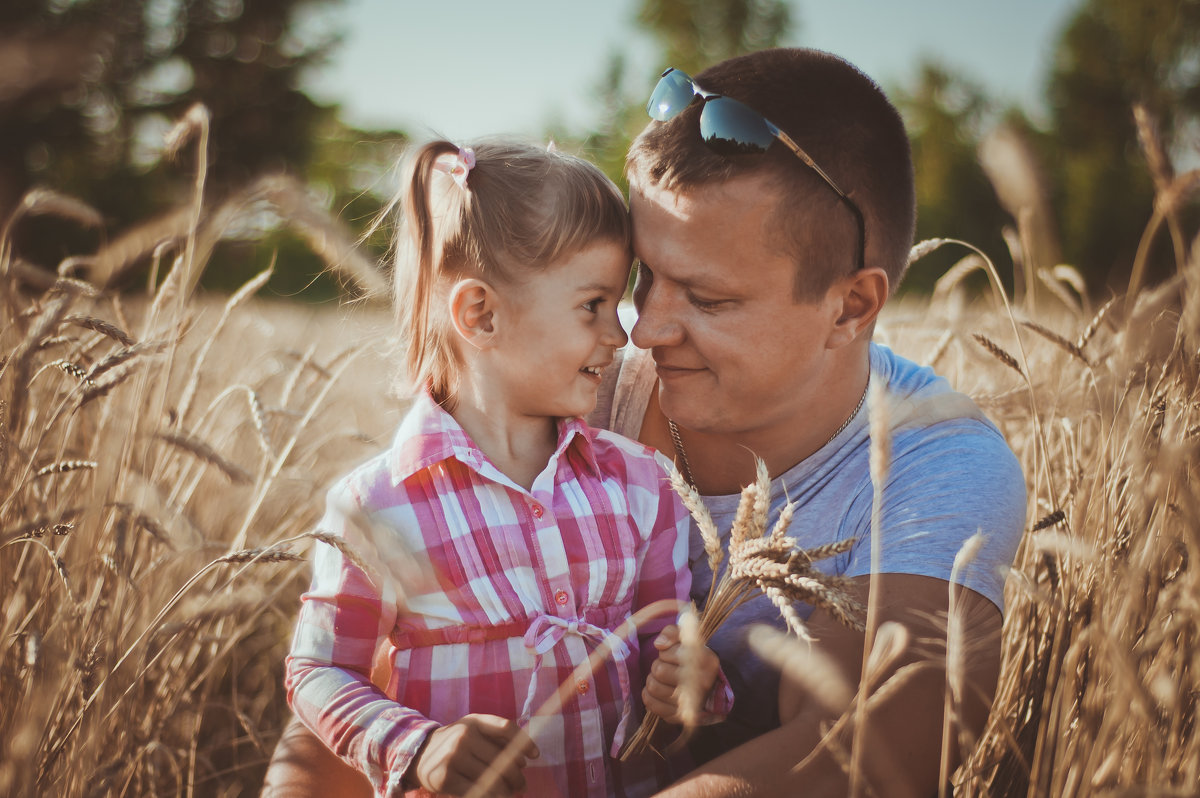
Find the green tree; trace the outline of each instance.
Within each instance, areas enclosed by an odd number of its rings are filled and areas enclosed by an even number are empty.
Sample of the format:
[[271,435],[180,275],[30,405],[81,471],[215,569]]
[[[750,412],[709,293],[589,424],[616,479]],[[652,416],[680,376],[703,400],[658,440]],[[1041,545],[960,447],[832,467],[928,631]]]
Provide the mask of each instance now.
[[[207,184],[213,203],[266,171],[302,170],[311,158],[315,127],[336,112],[315,106],[297,87],[302,70],[320,60],[336,39],[324,33],[304,34],[303,15],[338,0],[10,0],[0,5],[0,137],[0,218],[34,184],[46,184],[97,206],[115,230],[176,204],[192,179],[185,169],[156,169],[163,133],[192,103],[202,102],[211,112],[212,134]],[[65,254],[63,241],[28,242],[31,256],[51,265]]]
[[[654,37],[662,53],[660,63],[680,68],[693,74],[722,59],[769,47],[778,46],[792,31],[792,19],[789,5],[783,0],[643,0],[637,15],[637,23]],[[628,146],[646,123],[645,105],[652,83],[649,76],[637,81],[634,90],[626,86],[626,58],[618,51],[610,59],[598,88],[605,110],[601,126],[575,142],[585,155],[598,163],[612,179],[624,186],[623,166]]]
[[[893,91],[893,97],[905,120],[912,144],[918,211],[916,240],[937,237],[951,237],[968,241],[985,250],[1002,271],[1010,271],[1012,260],[1000,231],[1013,222],[1003,211],[977,157],[982,132],[995,115],[981,88],[941,66],[928,62],[921,65],[915,87],[910,90],[901,89]],[[904,290],[930,290],[935,280],[962,254],[948,251],[935,253],[922,260],[904,282]]]
[[[1057,168],[1058,198],[1065,257],[1098,284],[1106,282],[1118,290],[1124,287],[1138,242],[1153,208],[1153,182],[1139,145],[1131,107],[1140,101],[1158,121],[1167,146],[1178,145],[1182,133],[1200,122],[1200,0],[1086,0],[1061,33],[1046,93],[1051,107],[1052,162]],[[1162,276],[1174,263],[1168,248],[1159,246],[1151,276]]]
[[657,38],[662,48],[665,62],[692,74],[715,62],[738,55],[778,45],[791,30],[791,14],[789,6],[784,0],[644,0],[638,14],[638,21]]

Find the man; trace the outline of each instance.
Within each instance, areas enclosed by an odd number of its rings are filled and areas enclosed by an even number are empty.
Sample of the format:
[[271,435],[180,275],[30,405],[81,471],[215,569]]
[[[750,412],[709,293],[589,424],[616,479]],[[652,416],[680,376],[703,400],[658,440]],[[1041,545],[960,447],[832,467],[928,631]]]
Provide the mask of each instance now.
[[[652,122],[632,146],[627,166],[638,270],[633,346],[610,376],[594,421],[671,453],[726,531],[741,487],[753,480],[755,454],[772,473],[772,518],[789,499],[798,505],[790,529],[804,547],[855,537],[853,549],[819,566],[848,577],[851,591],[874,607],[873,629],[891,621],[907,631],[869,675],[868,687],[889,686],[849,711],[830,696],[859,689],[866,637],[804,606],[814,650],[831,675],[815,690],[765,664],[749,646],[747,631],[756,620],[780,625],[778,612],[765,596],[745,606],[709,642],[737,696],[727,721],[701,729],[692,746],[702,765],[663,794],[671,796],[844,795],[864,784],[880,795],[930,795],[984,725],[998,673],[1003,567],[1010,564],[1024,524],[1025,492],[1019,466],[997,430],[940,378],[870,342],[875,319],[903,275],[912,241],[915,203],[909,145],[899,116],[875,84],[841,59],[809,49],[777,49],[731,59],[692,77],[669,69],[650,98]],[[879,501],[879,542],[871,541],[873,498],[866,398],[871,381],[886,400],[891,428],[890,467]],[[648,708],[674,718],[677,671],[668,655],[656,667],[644,693]],[[693,539],[693,596],[702,601],[710,580],[699,539]],[[961,654],[946,677],[947,610],[952,593]],[[292,728],[275,759],[284,760],[310,741]],[[977,532],[983,536],[971,559],[952,576],[957,554]],[[272,767],[267,786],[283,783],[287,767]]]

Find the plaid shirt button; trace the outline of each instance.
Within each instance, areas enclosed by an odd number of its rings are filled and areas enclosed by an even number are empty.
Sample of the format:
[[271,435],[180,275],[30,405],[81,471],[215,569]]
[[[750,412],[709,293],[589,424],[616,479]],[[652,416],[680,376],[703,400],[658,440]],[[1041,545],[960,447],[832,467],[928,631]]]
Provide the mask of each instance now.
[[543,507],[539,504],[533,504],[531,510],[531,511],[535,518],[541,518],[544,512]]
[[569,598],[566,592],[560,589],[555,594],[555,601],[561,606],[565,606],[568,602]]
[[577,690],[580,695],[586,695],[589,690],[589,684],[585,681],[581,680],[577,682]]

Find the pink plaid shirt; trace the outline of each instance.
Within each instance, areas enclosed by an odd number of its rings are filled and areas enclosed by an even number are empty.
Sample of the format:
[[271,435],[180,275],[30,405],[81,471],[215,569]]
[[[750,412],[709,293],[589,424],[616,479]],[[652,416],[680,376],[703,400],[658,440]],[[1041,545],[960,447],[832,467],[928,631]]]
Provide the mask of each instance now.
[[[359,467],[330,491],[321,530],[340,536],[370,564],[366,573],[334,546],[318,544],[287,667],[288,698],[296,713],[331,749],[367,775],[378,795],[399,793],[402,778],[430,731],[474,712],[519,719],[542,752],[525,767],[529,796],[643,795],[653,792],[662,774],[648,758],[622,763],[611,756],[636,726],[641,709],[640,690],[656,652],[651,641],[676,615],[660,615],[623,638],[612,633],[631,613],[660,599],[688,600],[690,574],[687,565],[689,517],[665,480],[664,459],[643,445],[572,419],[560,421],[557,451],[527,491],[496,469],[449,414],[424,395],[410,408],[391,449]],[[389,684],[382,693],[369,677],[377,644],[384,637],[391,639]],[[594,673],[577,680],[572,671],[605,639],[614,652]],[[567,680],[576,681],[561,709],[538,714],[537,709]],[[714,706],[722,711],[732,699],[723,680]]]

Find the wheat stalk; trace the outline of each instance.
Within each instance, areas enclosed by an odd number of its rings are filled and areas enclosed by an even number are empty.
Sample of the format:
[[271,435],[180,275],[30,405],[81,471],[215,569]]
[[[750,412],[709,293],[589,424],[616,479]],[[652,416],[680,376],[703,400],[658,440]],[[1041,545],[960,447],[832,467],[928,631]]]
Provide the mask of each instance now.
[[1057,346],[1087,366],[1091,365],[1088,359],[1079,346],[1037,322],[1027,321],[1021,321],[1021,325],[1036,333]]
[[132,347],[136,343],[132,337],[122,329],[107,321],[96,317],[83,315],[73,315],[68,317],[63,321],[95,332],[117,341],[126,347]]
[[252,481],[248,472],[219,455],[212,447],[196,438],[186,434],[170,431],[162,431],[157,434],[160,439],[215,466],[233,482],[239,484],[246,484]]
[[79,470],[88,470],[95,469],[97,465],[96,461],[78,460],[65,460],[46,465],[39,469],[34,475],[36,477],[41,477],[54,474],[61,474]]
[[1002,363],[1024,377],[1025,373],[1015,358],[1001,347],[985,335],[978,333],[972,333],[972,337],[986,350]]
[[[775,524],[768,530],[768,513],[770,502],[770,480],[764,461],[756,457],[756,480],[743,488],[731,527],[727,552],[720,548],[720,540],[710,515],[695,490],[677,471],[673,472],[671,482],[701,529],[710,563],[728,562],[718,578],[716,567],[707,599],[698,619],[695,640],[704,646],[738,608],[762,593],[776,606],[789,629],[800,638],[807,638],[805,626],[795,604],[805,603],[828,610],[836,619],[852,628],[862,629],[861,606],[845,591],[842,582],[812,567],[815,562],[844,552],[854,545],[853,539],[806,550],[799,548],[796,539],[785,534],[795,509],[791,502],[784,506]],[[650,748],[662,721],[657,715],[647,714],[638,729],[626,742],[619,756],[623,761]],[[690,695],[681,702],[681,712],[694,723],[699,713],[694,711],[696,698]],[[684,735],[689,734],[694,725],[684,722]]]

